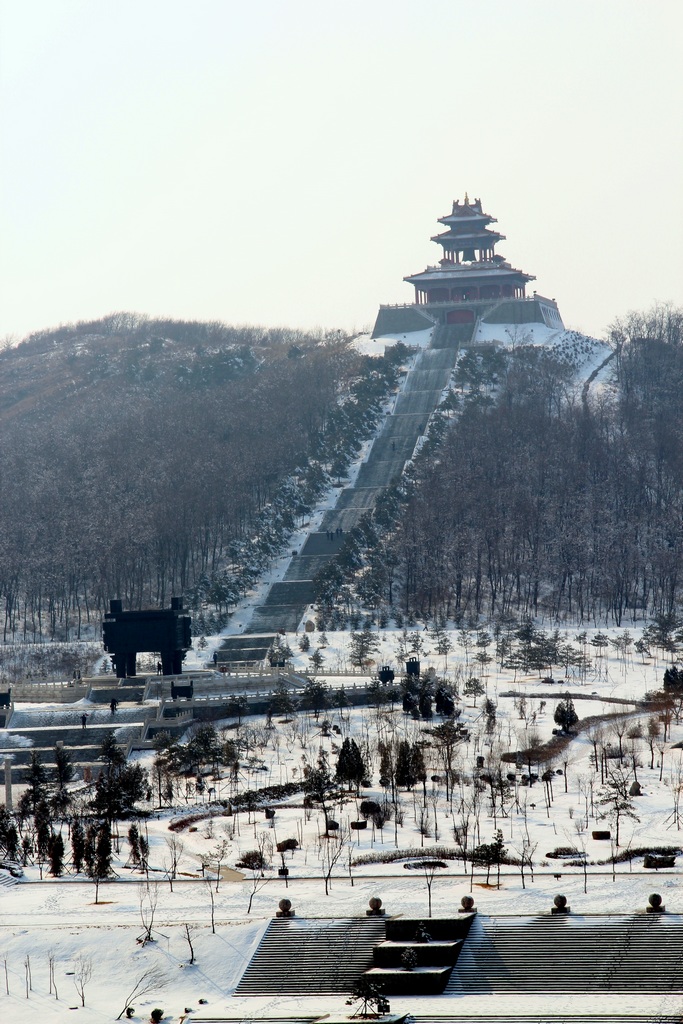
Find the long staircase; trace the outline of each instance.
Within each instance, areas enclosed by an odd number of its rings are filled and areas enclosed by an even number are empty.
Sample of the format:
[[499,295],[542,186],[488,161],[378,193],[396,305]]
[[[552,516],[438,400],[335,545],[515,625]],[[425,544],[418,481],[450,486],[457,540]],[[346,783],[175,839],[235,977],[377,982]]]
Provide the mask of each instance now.
[[373,508],[378,498],[402,473],[406,463],[413,456],[418,441],[426,432],[429,419],[439,404],[456,362],[460,345],[467,342],[472,335],[473,325],[441,325],[434,328],[429,348],[421,350],[407,373],[394,405],[359,471],[354,484],[341,489],[335,508],[325,513],[318,532],[310,533],[300,551],[293,554],[282,582],[273,584],[262,604],[254,609],[250,621],[240,636],[227,637],[217,655],[220,663],[249,664],[263,658],[279,629],[294,633],[315,597],[314,579],[317,574],[342,548],[346,533],[355,527],[364,514]]
[[382,918],[295,919],[274,919],[268,927],[235,992],[235,996],[264,996],[350,993],[358,979],[372,964],[374,946],[384,939],[385,925]]
[[683,917],[679,915],[623,915],[510,917],[478,915],[474,920],[446,990],[449,995],[476,993],[570,992],[683,993]]

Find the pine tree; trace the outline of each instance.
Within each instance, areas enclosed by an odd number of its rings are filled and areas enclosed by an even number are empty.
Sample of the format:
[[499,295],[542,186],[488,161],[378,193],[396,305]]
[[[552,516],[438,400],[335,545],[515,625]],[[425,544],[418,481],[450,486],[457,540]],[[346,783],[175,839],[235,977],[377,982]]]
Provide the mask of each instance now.
[[568,692],[564,694],[564,699],[559,702],[554,713],[554,720],[564,732],[569,732],[578,721],[579,717],[577,713],[572,698]]
[[74,777],[74,769],[69,751],[63,746],[56,745],[54,749],[54,753],[55,769],[58,789],[62,790]]
[[72,862],[75,873],[81,873],[83,866],[85,857],[86,843],[82,822],[78,818],[73,821],[71,832],[71,840]]
[[351,632],[349,644],[351,664],[360,668],[364,666],[371,654],[379,650],[379,638],[369,628],[365,628],[360,632]]
[[132,823],[128,830],[128,839],[130,850],[130,861],[137,866],[140,862],[140,840],[139,831],[136,824]]
[[409,741],[403,740],[398,743],[395,766],[395,777],[396,785],[411,790],[417,780],[415,773],[413,758]]
[[336,774],[337,779],[347,783],[349,787],[355,786],[357,792],[367,773],[366,765],[360,750],[354,739],[348,738],[343,741],[337,763]]
[[309,679],[301,695],[300,706],[305,710],[312,711],[317,722],[321,711],[325,710],[329,705],[329,693],[328,688],[325,684],[315,680]]
[[41,801],[36,807],[34,816],[35,836],[35,843],[37,855],[39,860],[45,860],[47,857],[52,834],[51,829],[51,818],[49,808],[45,802]]
[[45,799],[47,778],[46,775],[46,770],[37,751],[33,750],[31,756],[28,772],[28,785],[24,796],[31,812],[35,813],[36,806]]
[[326,751],[320,750],[316,766],[305,764],[304,771],[304,791],[308,797],[320,803],[327,824],[328,819],[327,804],[327,799],[334,787],[334,783],[329,768]]
[[61,832],[52,834],[49,845],[48,850],[50,865],[50,873],[55,877],[59,877],[63,874],[64,868],[64,856],[65,850],[64,843]]
[[411,754],[412,770],[416,781],[421,783],[423,787],[424,795],[426,802],[426,785],[427,775],[423,749],[417,742],[411,746]]

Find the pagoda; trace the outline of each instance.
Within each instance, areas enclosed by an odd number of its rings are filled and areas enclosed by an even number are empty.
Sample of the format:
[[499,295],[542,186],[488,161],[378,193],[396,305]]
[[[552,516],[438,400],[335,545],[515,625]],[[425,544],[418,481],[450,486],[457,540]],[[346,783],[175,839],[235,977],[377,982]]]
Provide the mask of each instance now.
[[405,281],[414,287],[415,296],[414,303],[403,306],[382,306],[373,333],[375,337],[387,330],[410,331],[423,330],[428,322],[432,323],[473,325],[480,320],[499,323],[541,323],[556,329],[564,329],[556,302],[536,295],[527,299],[526,286],[536,277],[514,267],[495,251],[498,243],[506,237],[490,225],[498,224],[496,219],[483,211],[481,199],[470,199],[466,193],[463,201],[453,201],[451,213],[438,219],[445,229],[430,239],[441,246],[443,254],[437,265],[428,267],[422,272],[404,277]]

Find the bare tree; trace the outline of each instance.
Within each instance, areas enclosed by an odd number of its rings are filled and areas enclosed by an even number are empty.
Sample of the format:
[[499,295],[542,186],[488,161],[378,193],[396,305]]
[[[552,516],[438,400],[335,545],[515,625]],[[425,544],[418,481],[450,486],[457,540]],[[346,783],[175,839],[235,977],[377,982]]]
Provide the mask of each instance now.
[[195,962],[195,956],[194,949],[192,941],[192,931],[189,924],[186,921],[185,926],[185,933],[190,952],[190,960],[189,962],[192,966]]
[[137,979],[133,988],[126,997],[123,1007],[115,1020],[120,1020],[130,1005],[133,1000],[138,998],[155,988],[160,988],[164,981],[164,977],[161,971],[156,967],[150,967],[141,974]]
[[206,854],[202,855],[200,859],[203,869],[209,869],[215,865],[216,876],[215,885],[216,892],[218,892],[221,878],[221,869],[229,848],[229,841],[226,839],[222,839]]
[[168,857],[164,862],[171,892],[173,892],[173,882],[177,875],[179,861],[184,851],[184,844],[180,838],[174,835],[170,837],[165,837],[165,841],[168,851]]
[[435,875],[438,869],[445,869],[447,866],[445,862],[431,859],[409,862],[403,865],[405,869],[421,870],[425,879],[428,891],[428,915],[431,919],[432,913],[432,887]]
[[655,750],[657,745],[657,740],[661,733],[660,725],[658,720],[654,715],[648,719],[647,728],[647,740],[650,753],[650,770],[654,769]]
[[210,902],[210,909],[212,933],[215,934],[215,896],[211,880],[206,879],[205,882],[206,890],[209,896]]
[[142,944],[153,941],[152,932],[155,915],[159,897],[158,883],[153,882],[149,883],[140,884],[138,892],[139,911],[142,925],[144,930],[142,940]]
[[320,860],[325,887],[325,894],[328,895],[331,887],[331,877],[333,869],[342,856],[345,850],[351,846],[351,832],[347,826],[341,826],[337,831],[327,836],[321,836],[319,840]]
[[49,949],[48,954],[49,982],[49,991],[50,995],[54,991],[55,998],[58,999],[58,996],[55,973],[55,967],[56,957],[53,949]]
[[270,880],[270,879],[259,872],[255,870],[252,870],[251,886],[247,911],[248,915],[251,911],[254,896],[266,886]]
[[600,795],[599,804],[604,807],[606,816],[614,822],[616,847],[619,847],[620,826],[623,818],[630,818],[639,821],[629,790],[631,781],[630,775],[621,768],[617,767],[608,770],[606,784]]
[[82,953],[74,960],[74,983],[81,1001],[82,1008],[85,1006],[85,990],[92,977],[93,967],[92,955]]

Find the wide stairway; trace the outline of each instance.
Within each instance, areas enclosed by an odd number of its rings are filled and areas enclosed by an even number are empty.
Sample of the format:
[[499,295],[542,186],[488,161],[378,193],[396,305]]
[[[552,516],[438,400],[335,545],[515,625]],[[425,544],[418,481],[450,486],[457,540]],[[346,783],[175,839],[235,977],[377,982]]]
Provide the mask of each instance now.
[[[9,759],[12,765],[12,778],[15,783],[26,782],[32,753],[37,753],[48,771],[53,768],[55,761],[55,749],[59,744],[69,753],[73,766],[78,769],[95,764],[99,758],[103,740],[111,734],[119,745],[126,747],[129,741],[141,738],[147,721],[154,715],[154,710],[143,706],[119,706],[113,714],[107,705],[98,707],[91,705],[83,706],[15,708],[5,729],[0,731],[0,762]],[[86,729],[82,727],[81,716],[85,710],[87,717]],[[124,694],[122,690],[118,690],[119,701]]]
[[569,992],[680,993],[683,989],[683,916],[668,914],[636,915],[546,916],[530,917],[476,916],[445,991],[449,995],[515,992]]
[[236,996],[264,996],[350,993],[361,975],[373,964],[373,947],[384,939],[385,925],[383,918],[294,919],[275,919],[271,922],[235,991]]

